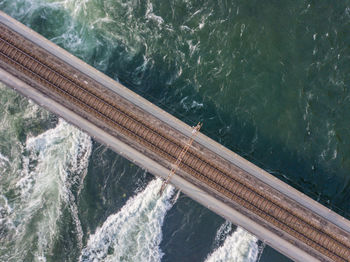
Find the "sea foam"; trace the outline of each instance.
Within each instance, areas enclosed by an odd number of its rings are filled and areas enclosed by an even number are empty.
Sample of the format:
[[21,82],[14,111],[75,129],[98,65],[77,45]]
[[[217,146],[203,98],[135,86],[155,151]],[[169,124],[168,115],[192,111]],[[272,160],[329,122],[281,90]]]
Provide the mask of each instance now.
[[59,228],[58,223],[64,208],[68,208],[73,219],[78,241],[77,248],[82,247],[82,232],[78,216],[76,202],[72,190],[73,185],[81,186],[85,175],[91,150],[91,138],[60,119],[57,126],[37,136],[27,138],[23,151],[21,168],[11,175],[14,182],[14,191],[19,196],[15,199],[11,199],[11,209],[7,208],[6,217],[2,218],[6,222],[7,232],[6,251],[0,256],[0,260],[9,261],[23,261],[29,259],[33,261],[46,261],[46,257],[51,251],[58,236]]
[[159,178],[150,182],[146,188],[135,196],[128,200],[121,210],[115,214],[109,216],[100,228],[98,228],[94,234],[90,236],[86,247],[81,254],[80,261],[150,261],[155,262],[161,260],[163,253],[160,249],[159,245],[162,239],[162,232],[161,230],[166,213],[173,205],[171,199],[174,190],[170,186],[164,191],[162,196],[158,195],[162,182]]
[[[237,228],[237,230],[231,235],[226,238],[222,246],[221,246],[208,256],[205,262],[254,262],[257,260],[259,252],[259,248],[257,243],[258,239],[241,228]],[[224,232],[228,230],[226,224],[225,227],[219,229],[220,232]],[[218,237],[222,238],[221,234],[217,234],[217,238]]]

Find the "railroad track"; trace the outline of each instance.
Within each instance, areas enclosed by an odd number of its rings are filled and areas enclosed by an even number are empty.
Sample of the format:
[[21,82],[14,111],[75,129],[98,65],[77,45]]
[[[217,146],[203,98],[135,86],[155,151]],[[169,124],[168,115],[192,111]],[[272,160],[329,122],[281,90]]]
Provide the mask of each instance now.
[[[49,59],[40,57],[26,46],[24,41],[17,41],[22,37],[8,30],[4,25],[0,24],[0,60],[6,63],[6,67],[12,68],[64,99],[77,106],[105,123],[111,128],[127,137],[131,138],[149,150],[165,158],[170,162],[175,162],[183,148],[183,144],[161,130],[151,126],[136,115],[128,111],[110,98],[102,95],[83,81],[72,77],[55,65],[51,64]],[[332,232],[327,232],[315,223],[304,218],[289,208],[284,207],[269,195],[256,189],[234,174],[217,166],[190,149],[183,159],[180,165],[181,169],[215,190],[220,194],[232,200],[276,227],[290,234],[334,261],[345,262],[350,261],[350,246]]]

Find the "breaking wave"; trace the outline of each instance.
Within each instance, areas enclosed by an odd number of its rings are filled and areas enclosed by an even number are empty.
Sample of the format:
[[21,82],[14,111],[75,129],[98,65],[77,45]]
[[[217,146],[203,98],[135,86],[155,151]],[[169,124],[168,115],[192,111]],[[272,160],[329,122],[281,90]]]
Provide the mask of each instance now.
[[[218,247],[215,251],[208,256],[205,262],[254,262],[257,260],[259,253],[258,239],[241,228],[237,228],[235,232],[231,235],[227,236],[222,246]],[[221,241],[225,236],[231,229],[232,225],[230,223],[226,222],[218,231],[215,242]]]
[[[40,115],[44,118],[49,117],[47,113],[39,114],[42,110],[34,104],[23,99],[22,110],[14,115],[3,113],[3,123],[6,128],[0,130],[3,137],[10,137],[10,145],[0,146],[0,178],[1,182],[0,195],[0,261],[46,261],[46,257],[52,250],[56,241],[59,237],[59,222],[64,209],[68,208],[74,222],[78,248],[82,246],[82,232],[77,210],[75,195],[73,191],[74,186],[79,192],[85,175],[91,150],[91,142],[90,137],[60,119],[57,126],[32,137],[32,127],[22,131],[27,137],[23,143],[17,139],[15,128],[19,126],[14,123],[20,119],[21,123],[30,122],[32,118],[36,118]],[[1,96],[16,100],[19,96],[2,88]]]
[[158,195],[162,182],[159,178],[150,182],[146,188],[128,201],[119,212],[108,217],[101,227],[97,229],[95,233],[91,235],[86,246],[83,251],[80,260],[85,262],[90,261],[148,261],[156,262],[161,260],[163,254],[159,247],[162,237],[162,230],[161,230],[166,213],[171,208],[173,204],[171,200],[174,190],[169,186],[161,196]]

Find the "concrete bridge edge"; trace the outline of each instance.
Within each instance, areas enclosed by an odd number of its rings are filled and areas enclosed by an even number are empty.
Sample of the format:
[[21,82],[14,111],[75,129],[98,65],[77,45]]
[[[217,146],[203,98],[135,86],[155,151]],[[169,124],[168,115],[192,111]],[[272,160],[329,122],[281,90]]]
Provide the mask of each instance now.
[[[140,153],[126,144],[122,142],[75,113],[67,109],[60,104],[44,95],[32,87],[8,73],[4,70],[0,68],[0,81],[49,111],[54,113],[61,117],[81,130],[89,134],[92,138],[105,145],[122,156],[128,159],[154,175],[162,178],[166,178],[170,170],[162,166],[156,162]],[[266,244],[270,245],[280,252],[296,261],[318,261],[314,257],[294,246],[294,245],[274,234],[254,221],[248,218],[229,206],[175,174],[171,179],[170,183],[192,199],[236,225],[240,226],[249,232],[254,232],[254,235],[260,239],[263,239]]]
[[[102,84],[131,102],[168,124],[175,129],[188,136],[191,135],[192,129],[182,121],[161,109],[155,106],[150,102],[94,68],[48,40],[39,34],[20,23],[1,11],[0,12],[0,21],[11,28],[47,50],[51,53]],[[200,133],[195,139],[195,141],[205,146],[209,149],[218,154],[230,162],[236,165],[290,198],[298,202],[305,207],[330,221],[344,230],[350,233],[350,221],[341,216],[329,209],[297,190],[235,153],[229,150],[212,139]]]

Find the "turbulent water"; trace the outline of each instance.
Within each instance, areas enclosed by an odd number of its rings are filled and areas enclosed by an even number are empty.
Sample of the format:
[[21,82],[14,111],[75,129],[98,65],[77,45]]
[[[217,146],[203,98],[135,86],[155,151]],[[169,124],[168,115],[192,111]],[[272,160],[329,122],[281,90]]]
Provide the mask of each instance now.
[[50,126],[49,119],[50,115],[31,102],[27,101],[1,85],[2,115],[1,138],[1,163],[0,167],[1,177],[1,200],[0,204],[1,218],[0,230],[1,250],[0,257],[2,261],[45,261],[46,254],[51,253],[59,236],[60,224],[65,212],[69,212],[72,223],[72,229],[75,233],[75,243],[81,248],[83,244],[82,239],[83,234],[79,218],[76,197],[81,189],[88,164],[88,159],[91,152],[91,141],[89,137],[61,120],[57,122],[55,126],[45,131],[41,128]]
[[[156,1],[152,0],[1,0],[0,6],[2,10],[121,83],[188,123],[204,122],[203,132],[339,213],[349,217],[350,177],[350,94],[349,90],[350,46],[350,1],[326,2],[303,1],[179,0]],[[0,261],[273,261],[289,261],[241,228],[237,228],[181,194],[175,202],[175,191],[171,188],[160,198],[156,196],[160,182],[76,129],[5,87],[0,86]]]
[[159,261],[163,255],[159,247],[162,237],[162,233],[161,229],[166,213],[172,206],[170,200],[173,190],[168,187],[164,194],[160,197],[158,195],[162,182],[159,178],[149,183],[147,187],[135,197],[131,198],[119,212],[108,217],[102,226],[96,230],[95,234],[90,236],[86,248],[82,251],[81,261],[94,261],[95,259],[107,261],[119,261],[123,260],[130,261]]
[[251,235],[247,232],[240,228],[239,228],[230,236],[228,236],[223,245],[213,252],[204,262],[221,262],[230,261],[245,262],[243,261],[250,262],[254,262],[257,260],[259,251],[257,243],[257,239]]

